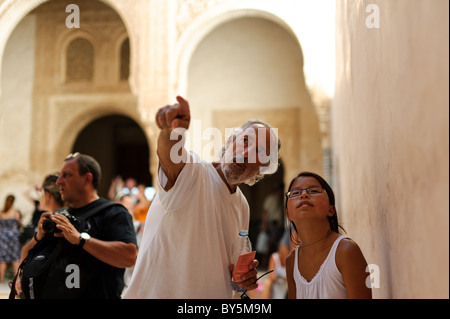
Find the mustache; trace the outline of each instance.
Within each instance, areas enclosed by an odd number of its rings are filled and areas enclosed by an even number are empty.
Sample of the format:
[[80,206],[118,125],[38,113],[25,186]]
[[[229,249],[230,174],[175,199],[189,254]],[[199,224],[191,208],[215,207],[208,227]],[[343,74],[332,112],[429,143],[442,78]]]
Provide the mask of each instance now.
[[242,155],[235,155],[237,156],[233,156],[233,162],[238,164],[244,168],[245,170],[248,166],[248,159],[246,158]]
[[233,163],[242,164],[246,169],[249,163],[248,160],[247,156],[246,158],[243,154],[233,154],[230,152],[225,152],[223,159],[226,164],[231,164]]

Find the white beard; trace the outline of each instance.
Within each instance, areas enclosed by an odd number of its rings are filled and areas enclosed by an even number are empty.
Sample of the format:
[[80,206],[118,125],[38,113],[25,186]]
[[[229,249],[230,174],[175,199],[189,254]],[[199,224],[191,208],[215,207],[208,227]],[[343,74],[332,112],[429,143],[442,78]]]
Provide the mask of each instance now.
[[230,164],[221,163],[221,168],[226,180],[230,184],[239,184],[243,182],[244,181],[240,179],[242,175],[245,171],[243,172],[234,166],[232,163]]

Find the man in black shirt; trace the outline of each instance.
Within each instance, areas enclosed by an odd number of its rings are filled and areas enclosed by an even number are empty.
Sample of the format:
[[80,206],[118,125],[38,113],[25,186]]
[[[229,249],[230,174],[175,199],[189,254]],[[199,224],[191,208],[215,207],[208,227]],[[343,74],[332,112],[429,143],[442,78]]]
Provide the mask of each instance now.
[[[42,287],[39,291],[33,291],[35,298],[120,298],[124,283],[123,277],[124,268],[134,266],[137,254],[137,244],[131,216],[122,205],[114,205],[101,210],[85,221],[76,226],[63,214],[43,213],[39,221],[37,232],[32,240],[38,243],[42,241],[59,248],[61,252],[56,259],[64,257],[72,268],[66,268],[64,273],[55,266],[46,270],[45,279],[41,279]],[[70,207],[66,210],[69,214],[79,218],[108,201],[98,196],[97,191],[101,175],[100,165],[91,157],[83,154],[76,153],[68,156],[63,165],[57,182],[62,198]],[[44,231],[43,222],[50,217],[58,231],[50,234]],[[73,274],[82,278],[74,278],[71,284],[71,269],[77,270]],[[54,281],[64,281],[55,285]]]

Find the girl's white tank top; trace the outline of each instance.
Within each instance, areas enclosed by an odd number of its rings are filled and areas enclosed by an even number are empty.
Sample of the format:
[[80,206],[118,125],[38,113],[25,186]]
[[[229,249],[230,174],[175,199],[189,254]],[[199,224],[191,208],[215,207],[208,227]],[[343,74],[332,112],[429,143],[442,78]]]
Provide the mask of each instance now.
[[295,250],[294,279],[296,286],[296,299],[347,299],[348,297],[342,276],[336,265],[335,258],[336,251],[340,241],[345,238],[350,238],[344,235],[343,235],[336,239],[327,257],[314,277],[308,282],[301,274],[298,268],[298,246]]

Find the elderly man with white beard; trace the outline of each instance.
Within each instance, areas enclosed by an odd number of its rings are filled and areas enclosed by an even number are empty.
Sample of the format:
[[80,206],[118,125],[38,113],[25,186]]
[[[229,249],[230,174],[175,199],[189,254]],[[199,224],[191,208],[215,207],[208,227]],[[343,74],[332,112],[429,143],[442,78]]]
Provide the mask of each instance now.
[[[160,130],[157,146],[157,152],[159,160],[158,183],[158,192],[148,212],[143,236],[132,278],[124,297],[130,299],[144,298],[205,299],[224,299],[233,297],[231,281],[232,248],[240,230],[249,229],[249,206],[238,186],[243,183],[252,185],[264,175],[276,172],[278,165],[279,140],[271,126],[259,120],[248,121],[236,132],[229,137],[223,150],[220,161],[212,162],[201,160],[196,153],[187,151],[184,146],[174,152],[174,148],[181,140],[173,137],[175,132],[187,130],[191,121],[189,103],[178,95],[177,104],[165,106],[158,110],[155,121]],[[238,285],[250,291],[256,287],[258,261],[254,260]],[[174,160],[175,153],[182,160]]]

